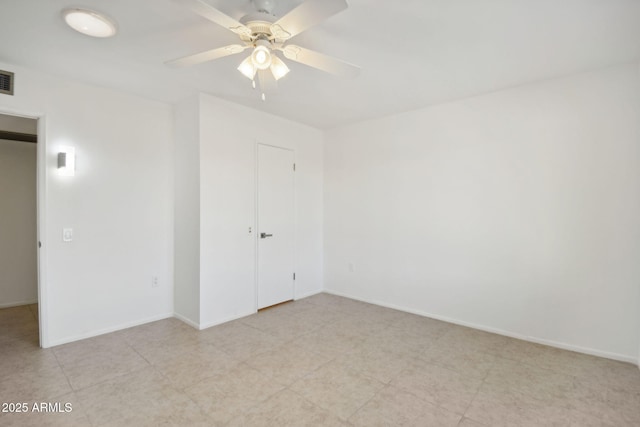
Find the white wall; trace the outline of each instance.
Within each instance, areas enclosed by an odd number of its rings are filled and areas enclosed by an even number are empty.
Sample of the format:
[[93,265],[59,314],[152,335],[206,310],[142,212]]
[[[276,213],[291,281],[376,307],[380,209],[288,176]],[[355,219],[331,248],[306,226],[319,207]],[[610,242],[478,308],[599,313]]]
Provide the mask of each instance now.
[[640,331],[640,120],[640,81],[635,64],[525,86],[328,131],[325,142],[325,288],[330,291],[516,336],[625,360],[637,360]]
[[[36,245],[37,241],[36,224],[37,201],[36,184],[36,144],[16,141],[0,140],[0,287],[0,308],[37,302],[37,262]],[[8,121],[6,116],[0,116],[0,120]],[[3,130],[10,130],[5,127],[0,127]]]
[[199,130],[200,112],[199,99],[194,97],[174,106],[174,156],[175,178],[174,187],[175,195],[174,218],[174,257],[175,261],[174,296],[174,310],[177,317],[190,324],[196,326],[200,324],[200,169],[199,165],[200,147],[200,134]]
[[259,142],[294,149],[296,158],[295,192],[296,204],[296,272],[295,297],[299,298],[322,291],[323,282],[322,246],[323,194],[322,133],[318,130],[206,95],[200,95],[200,132],[201,139],[200,156],[200,191],[201,309],[201,328],[255,312],[256,308],[255,268],[255,233],[249,235],[248,227],[255,229],[255,187],[256,143]]
[[[0,112],[13,112],[44,117],[45,131],[41,135],[45,176],[40,179],[46,229],[41,231],[45,258],[41,260],[41,270],[44,274],[44,306],[40,312],[47,327],[42,338],[45,347],[172,315],[173,309],[173,270],[172,111],[170,106],[114,91],[77,83],[8,64],[0,64],[0,68],[16,72],[15,96],[0,96]],[[60,147],[67,144],[76,148],[76,174],[73,178],[56,175],[56,157]],[[73,227],[75,235],[72,243],[62,243],[62,227]],[[159,276],[159,288],[151,288],[151,276]]]

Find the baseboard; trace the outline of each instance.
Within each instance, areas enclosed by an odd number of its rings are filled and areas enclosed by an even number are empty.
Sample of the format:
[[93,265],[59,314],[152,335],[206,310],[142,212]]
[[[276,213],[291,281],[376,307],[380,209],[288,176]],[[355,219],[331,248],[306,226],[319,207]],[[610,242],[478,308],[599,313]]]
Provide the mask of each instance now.
[[173,313],[167,313],[135,321],[129,322],[116,326],[85,333],[56,340],[51,340],[45,348],[56,346],[72,342],[94,337],[141,325],[148,323],[173,317]]
[[252,311],[248,311],[240,314],[231,316],[227,318],[223,318],[223,319],[205,323],[200,324],[199,330],[200,329],[201,330],[205,329],[225,323],[245,317],[257,313],[255,312],[257,311],[253,310]]
[[0,303],[0,309],[7,308],[9,308],[19,306],[36,304],[38,303],[37,299],[35,300],[24,301],[5,303]]
[[381,301],[367,299],[341,292],[328,289],[325,289],[324,292],[338,296],[393,309],[430,318],[483,331],[505,336],[530,342],[585,354],[634,364],[640,368],[640,360],[629,356],[582,347],[544,339],[535,337],[527,336],[477,324],[463,321],[422,311],[386,303]]
[[[255,314],[257,312],[252,310],[218,320],[210,322],[200,324],[177,313],[174,313],[174,317],[199,330],[203,330],[208,328],[222,324],[245,317]],[[318,294],[323,292],[323,290],[318,290],[306,294],[300,295],[295,295],[295,300],[301,299]]]
[[299,300],[305,298],[325,292],[321,289],[319,290],[313,291],[308,293],[297,295],[299,294],[296,294],[294,300]]
[[196,322],[178,313],[173,312],[173,317],[174,317],[183,322],[196,329],[200,330],[199,324]]

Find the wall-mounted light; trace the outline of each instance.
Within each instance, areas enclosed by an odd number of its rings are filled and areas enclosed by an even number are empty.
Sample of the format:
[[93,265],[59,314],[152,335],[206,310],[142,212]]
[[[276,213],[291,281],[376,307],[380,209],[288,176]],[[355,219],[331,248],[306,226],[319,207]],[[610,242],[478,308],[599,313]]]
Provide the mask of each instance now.
[[72,147],[64,147],[58,154],[57,161],[58,173],[63,176],[75,176],[75,149]]

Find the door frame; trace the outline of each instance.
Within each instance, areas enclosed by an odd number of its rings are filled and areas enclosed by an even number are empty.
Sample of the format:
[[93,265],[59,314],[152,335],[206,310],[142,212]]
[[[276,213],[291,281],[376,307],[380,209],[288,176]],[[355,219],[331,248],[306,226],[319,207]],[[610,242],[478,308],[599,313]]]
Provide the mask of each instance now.
[[36,252],[37,256],[36,269],[37,267],[37,287],[39,338],[39,343],[40,347],[45,348],[49,347],[49,338],[47,321],[48,317],[46,267],[47,252],[46,237],[46,208],[47,184],[46,115],[41,112],[26,111],[2,106],[0,109],[0,114],[27,118],[37,120],[36,169],[36,219],[36,235],[38,247]]
[[[257,139],[254,144],[254,156],[255,160],[254,175],[254,207],[253,218],[254,260],[254,291],[255,295],[254,302],[254,312],[258,312],[259,272],[259,262],[258,264],[259,250],[258,246],[259,244],[258,225],[259,211],[258,201],[259,191],[259,145],[292,151],[294,164],[296,164],[296,152],[295,147],[263,142]],[[297,207],[296,190],[297,186],[295,169],[294,171],[293,178],[293,261],[293,265],[294,273],[297,269]],[[297,290],[297,280],[293,279],[293,300],[296,300]]]

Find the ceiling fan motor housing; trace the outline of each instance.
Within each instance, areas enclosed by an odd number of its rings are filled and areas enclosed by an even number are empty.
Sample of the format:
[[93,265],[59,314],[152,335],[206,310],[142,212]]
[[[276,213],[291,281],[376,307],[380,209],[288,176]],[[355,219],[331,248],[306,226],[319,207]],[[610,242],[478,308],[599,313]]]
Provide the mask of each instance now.
[[255,7],[258,12],[267,13],[271,15],[273,15],[273,10],[275,9],[276,5],[276,1],[274,0],[253,0],[253,3]]
[[265,16],[260,16],[259,19],[254,19],[253,20],[254,16],[249,15],[244,18],[250,18],[251,20],[246,21],[243,17],[242,23],[250,29],[252,34],[250,38],[245,36],[241,38],[245,41],[249,42],[253,40],[260,39],[268,39],[272,37],[271,28],[272,22],[264,20]]

